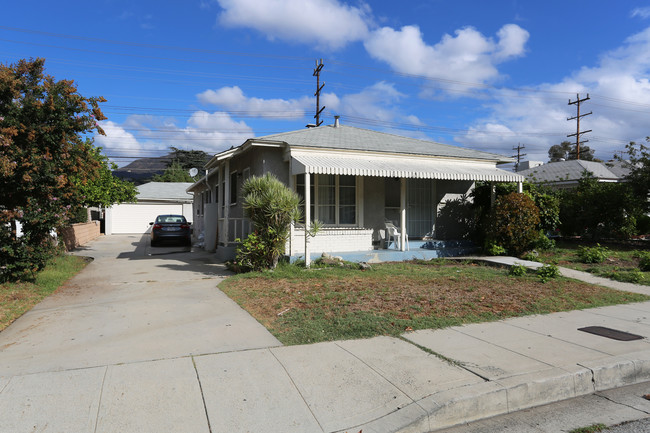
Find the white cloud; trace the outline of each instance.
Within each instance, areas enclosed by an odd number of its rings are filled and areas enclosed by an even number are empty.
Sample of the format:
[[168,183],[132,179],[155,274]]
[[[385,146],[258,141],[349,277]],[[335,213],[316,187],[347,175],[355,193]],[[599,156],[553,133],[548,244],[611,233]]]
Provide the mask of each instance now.
[[509,24],[502,27],[497,33],[498,41],[485,36],[472,27],[456,30],[455,37],[447,34],[442,37],[441,41],[432,46],[426,43],[418,26],[404,26],[399,31],[385,26],[371,33],[364,43],[366,49],[371,56],[387,63],[398,72],[448,80],[481,83],[496,79],[499,75],[496,65],[508,59],[523,55],[529,35],[527,31],[514,24]]
[[[568,105],[569,99],[575,100],[578,93],[582,99],[589,93],[591,99],[581,104],[581,113],[594,112],[581,119],[581,131],[592,129],[582,138],[590,140],[587,145],[596,151],[596,158],[611,159],[615,151],[624,150],[624,145],[631,140],[637,141],[650,134],[650,128],[647,121],[650,104],[650,28],[628,37],[619,48],[602,54],[597,65],[590,67],[584,67],[559,82],[542,84],[535,87],[536,92],[527,93],[514,91],[502,92],[495,96],[496,102],[490,105],[491,115],[473,124],[469,135],[456,137],[459,142],[492,148],[501,147],[501,153],[510,153],[510,146],[520,142],[527,145],[526,152],[531,160],[548,160],[547,151],[550,146],[565,140],[576,140],[565,136],[576,131],[576,123],[566,119],[576,115],[576,105]],[[499,133],[495,125],[508,129],[516,132]],[[477,132],[488,130],[488,134]]]
[[244,93],[237,85],[233,87],[224,87],[214,90],[207,90],[197,95],[198,100],[202,103],[208,105],[214,105],[229,111],[240,111],[258,117],[296,119],[304,117],[306,110],[313,106],[313,98],[306,96],[299,99],[265,99],[253,97],[247,97]]
[[339,96],[334,94],[324,94],[322,98],[323,103],[326,107],[326,111],[344,116],[356,117],[386,122],[397,121],[417,125],[422,124],[416,116],[404,114],[401,109],[400,102],[407,97],[395,89],[394,84],[381,81],[364,89],[358,93]]
[[216,153],[241,144],[247,139],[254,136],[253,130],[244,122],[233,120],[228,113],[216,112],[196,111],[189,117],[184,126],[179,126],[174,119],[139,115],[129,116],[121,126],[111,121],[102,121],[101,125],[107,136],[96,135],[95,144],[104,148],[104,154],[112,156],[131,156],[135,158],[150,157],[166,154],[172,146],[177,148],[189,150],[203,150],[210,154]]
[[637,8],[633,9],[631,13],[631,17],[639,17],[643,19],[645,19],[650,18],[650,7],[640,7],[642,8]]
[[223,10],[218,19],[219,23],[225,26],[252,28],[261,32],[271,39],[279,39],[290,42],[297,42],[309,44],[315,43],[325,48],[332,49],[337,49],[353,41],[362,40],[368,32],[369,18],[369,10],[368,6],[355,7],[343,4],[336,0],[217,0]]

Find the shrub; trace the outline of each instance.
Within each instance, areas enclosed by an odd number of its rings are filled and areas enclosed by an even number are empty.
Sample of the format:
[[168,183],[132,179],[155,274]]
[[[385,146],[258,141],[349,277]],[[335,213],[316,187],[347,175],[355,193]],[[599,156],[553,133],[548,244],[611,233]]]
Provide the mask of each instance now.
[[540,221],[539,216],[539,210],[530,197],[524,194],[515,193],[511,193],[500,197],[496,200],[495,205],[490,217],[491,221],[487,234],[488,239],[505,248],[508,253],[513,255],[518,256],[530,248],[539,237],[538,225]]
[[528,252],[521,257],[522,259],[530,261],[539,262],[539,254],[534,250]]
[[526,267],[522,265],[516,264],[514,264],[509,268],[508,275],[513,276],[522,276],[526,275],[528,271]]
[[535,248],[536,248],[543,251],[553,250],[554,249],[556,245],[555,240],[549,239],[544,232],[540,232],[539,237],[535,243]]
[[558,266],[551,264],[547,264],[537,269],[537,274],[540,280],[545,283],[551,279],[557,278],[561,275]]
[[642,271],[646,272],[650,272],[650,252],[645,251],[647,252],[640,252],[638,253],[639,261],[639,269]]
[[492,256],[506,255],[506,249],[501,246],[493,242],[487,242],[487,243],[484,249],[486,254]]
[[588,263],[586,264],[597,263],[602,263],[608,258],[610,253],[608,248],[601,246],[597,243],[596,247],[587,247],[581,246],[578,250],[578,256],[582,263]]

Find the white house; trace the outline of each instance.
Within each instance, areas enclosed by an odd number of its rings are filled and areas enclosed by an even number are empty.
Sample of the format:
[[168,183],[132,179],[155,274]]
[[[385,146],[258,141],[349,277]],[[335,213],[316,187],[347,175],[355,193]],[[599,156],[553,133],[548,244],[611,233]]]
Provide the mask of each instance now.
[[133,203],[126,203],[115,205],[106,210],[105,221],[106,235],[115,234],[143,234],[149,229],[149,222],[153,222],[157,215],[164,214],[173,214],[184,215],[188,221],[192,221],[192,207],[193,195],[186,191],[193,183],[150,182],[138,186],[137,201]]
[[335,124],[249,139],[239,146],[215,155],[205,167],[207,175],[187,189],[194,194],[195,234],[204,231],[206,250],[215,250],[220,259],[234,258],[237,237],[242,240],[252,229],[243,214],[240,191],[241,186],[248,177],[269,172],[302,196],[305,202],[304,211],[308,224],[315,219],[324,223],[324,227],[313,239],[305,235],[304,224],[295,224],[285,252],[291,257],[304,256],[308,261],[312,254],[350,252],[371,252],[382,247],[388,220],[396,226],[400,238],[397,243],[402,251],[408,248],[407,239],[436,239],[436,218],[446,201],[470,193],[475,181],[508,182],[521,182],[525,179],[518,174],[498,169],[496,164],[513,162],[511,158],[480,151],[341,125],[337,119]]

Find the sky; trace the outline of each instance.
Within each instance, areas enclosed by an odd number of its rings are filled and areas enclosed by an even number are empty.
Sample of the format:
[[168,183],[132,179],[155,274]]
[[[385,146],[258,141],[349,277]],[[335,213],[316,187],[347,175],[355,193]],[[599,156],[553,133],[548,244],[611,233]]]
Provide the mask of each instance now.
[[459,0],[354,1],[336,0],[145,0],[39,1],[5,2],[0,19],[0,63],[7,65],[24,58],[46,58],[46,72],[56,78],[74,80],[83,96],[103,96],[108,101],[100,105],[108,119],[101,122],[107,136],[97,136],[95,143],[120,166],[135,158],[168,154],[170,147],[215,153],[241,144],[249,138],[302,129],[315,121],[316,64],[322,59],[320,104],[323,124],[332,124],[337,114],[343,124],[512,156],[520,145],[524,160],[548,161],[548,147],[566,140],[576,131],[576,107],[568,102],[590,97],[579,105],[583,116],[580,128],[597,158],[609,161],[631,141],[643,141],[650,133],[650,2],[598,0],[540,1],[506,0],[481,1]]

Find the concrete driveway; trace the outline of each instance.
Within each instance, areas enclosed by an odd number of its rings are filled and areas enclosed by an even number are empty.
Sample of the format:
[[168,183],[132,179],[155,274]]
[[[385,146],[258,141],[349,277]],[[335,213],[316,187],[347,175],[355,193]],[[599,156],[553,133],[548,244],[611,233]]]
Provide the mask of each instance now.
[[203,251],[192,251],[187,247],[151,248],[148,236],[122,235],[101,238],[76,254],[94,257],[93,261],[61,290],[43,301],[0,334],[0,377],[175,358],[191,355],[209,354],[281,345],[265,328],[215,287],[228,272]]

